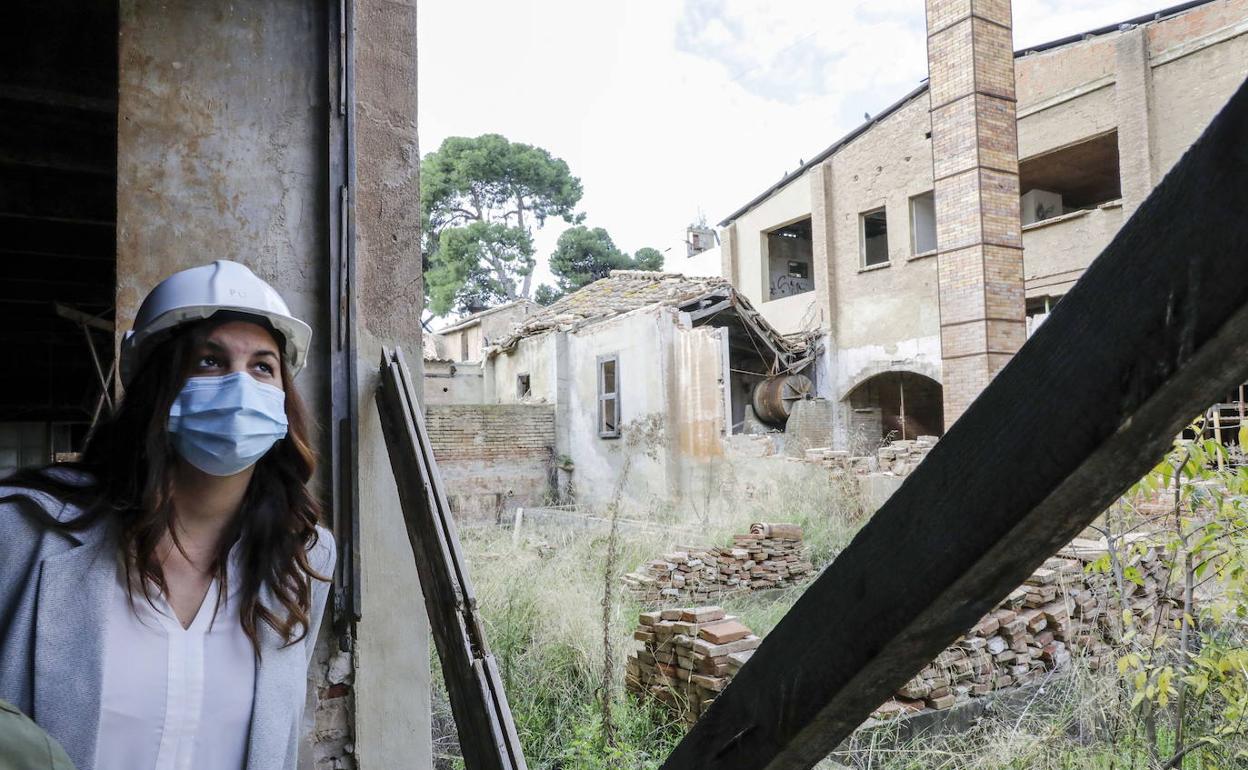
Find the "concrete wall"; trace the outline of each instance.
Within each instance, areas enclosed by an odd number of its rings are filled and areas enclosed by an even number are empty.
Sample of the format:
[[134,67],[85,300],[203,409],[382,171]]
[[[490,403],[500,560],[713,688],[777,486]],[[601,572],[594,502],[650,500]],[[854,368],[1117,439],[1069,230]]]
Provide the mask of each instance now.
[[[328,416],[326,357],[327,325],[328,205],[327,5],[283,0],[242,5],[224,2],[122,0],[121,21],[118,159],[118,330],[127,329],[146,290],[171,272],[219,257],[241,260],[280,290],[294,312],[314,327],[310,364],[297,383],[322,425]],[[351,748],[361,768],[431,765],[427,624],[413,563],[404,530],[372,397],[382,343],[420,351],[421,288],[415,114],[415,3],[358,0],[356,10],[356,51],[357,247],[360,508],[364,619],[357,629],[354,690],[340,685],[320,688],[328,700],[314,711],[320,746],[304,760],[325,767],[352,766]],[[321,685],[338,644],[327,622],[312,668],[315,685]]]
[[424,373],[424,406],[459,404],[484,404],[484,386],[481,362],[456,362],[425,359],[423,363]]
[[549,405],[474,405],[430,406],[426,407],[426,422],[431,442],[452,508],[458,518],[494,521],[504,512],[520,506],[532,506],[549,503],[555,493],[554,480],[555,409]]
[[720,277],[722,273],[722,246],[716,246],[691,256],[666,257],[664,269],[668,271],[675,272],[688,276],[699,277]]
[[1024,226],[1022,233],[1025,257],[1024,265],[1026,293],[1028,297],[1043,296],[1060,296],[1066,293],[1090,262],[1090,255],[1097,255],[1110,242],[1123,223],[1123,209],[1120,201],[1088,210],[1074,212]]
[[510,333],[514,326],[526,318],[540,306],[528,300],[520,300],[478,314],[469,325],[456,329],[457,324],[450,324],[447,331],[437,333],[437,349],[439,356],[455,361],[481,361],[484,348]]
[[407,537],[374,400],[382,345],[401,345],[408,353],[414,376],[420,382],[423,285],[421,276],[416,83],[416,0],[356,0],[355,104],[357,163],[355,202],[358,307],[359,459],[359,492],[363,605],[356,646],[356,753],[362,769],[432,766],[429,652],[429,629],[411,549]]
[[1248,74],[1248,2],[1239,1],[1213,4],[1200,15],[1194,14],[1149,28],[1148,33],[1153,92],[1156,106],[1165,115],[1157,114],[1152,124],[1155,135],[1154,176],[1158,181],[1178,160]]
[[[737,238],[730,250],[739,273],[738,277],[728,276],[736,288],[758,308],[769,302],[768,282],[769,264],[766,232],[811,215],[811,205],[809,184],[804,177],[786,186],[737,220]],[[772,316],[763,311],[770,322],[784,321],[782,317],[772,321]],[[724,234],[721,232],[721,249],[725,248]]]
[[[723,330],[707,327],[688,328],[672,308],[644,308],[569,332],[552,332],[520,340],[514,350],[493,356],[486,361],[485,380],[486,402],[498,404],[517,403],[514,381],[518,373],[530,373],[533,401],[556,405],[556,453],[571,459],[573,468],[559,488],[570,490],[577,503],[600,507],[610,502],[622,480],[621,498],[632,507],[641,508],[671,504],[700,488],[706,465],[721,456],[725,420]],[[598,429],[598,359],[612,354],[619,358],[621,437],[601,438]]]
[[529,375],[531,392],[530,400],[539,403],[557,403],[559,388],[556,365],[556,342],[559,338],[557,333],[553,333],[521,339],[512,351],[492,356],[483,363],[483,403],[501,404],[518,402],[517,391],[517,380],[520,375]]
[[[140,302],[153,285],[173,272],[223,257],[242,262],[279,290],[295,314],[314,328],[308,366],[294,383],[321,424],[329,413],[326,361],[328,333],[326,266],[328,262],[327,85],[326,4],[281,0],[241,5],[215,0],[121,0],[120,9],[118,148],[117,336],[131,327]],[[341,681],[330,687],[325,675],[339,645],[327,616],[309,674],[309,704],[304,728],[316,731],[316,744],[302,750],[303,767],[352,766],[353,691]],[[321,457],[328,456],[325,434],[314,438]],[[349,681],[350,658],[336,663]],[[324,465],[314,487],[324,495]],[[409,695],[413,708],[422,699]]]

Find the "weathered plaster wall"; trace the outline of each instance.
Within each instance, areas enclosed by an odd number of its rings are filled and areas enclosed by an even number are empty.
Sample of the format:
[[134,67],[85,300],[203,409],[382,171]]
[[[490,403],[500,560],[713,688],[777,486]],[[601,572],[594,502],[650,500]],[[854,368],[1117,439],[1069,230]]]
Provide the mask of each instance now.
[[[568,383],[566,389],[568,426],[566,446],[558,450],[575,461],[572,483],[576,501],[600,506],[610,500],[627,464],[628,472],[623,485],[623,499],[642,507],[673,496],[673,480],[670,475],[668,447],[674,426],[670,422],[668,394],[669,361],[666,351],[673,337],[673,320],[655,308],[647,308],[591,325],[567,336]],[[619,355],[621,438],[601,438],[597,428],[597,358],[607,355]]]
[[1117,127],[1119,120],[1118,104],[1115,98],[1115,89],[1112,81],[1080,96],[1033,112],[1044,105],[1020,103],[1018,124],[1019,156],[1022,160],[1081,141],[1089,137],[1112,130]]
[[[678,314],[668,308],[648,307],[569,332],[553,332],[521,340],[512,351],[491,356],[485,366],[486,400],[496,404],[516,404],[514,380],[517,373],[530,373],[533,391],[531,402],[554,403],[556,418],[555,454],[572,459],[573,469],[560,488],[570,484],[576,503],[599,507],[609,503],[627,467],[621,498],[633,509],[666,504],[687,496],[700,482],[706,465],[721,458],[724,417],[724,331],[709,327],[683,328]],[[598,436],[597,363],[601,356],[618,355],[622,436],[616,439]]]
[[[280,291],[294,313],[314,328],[308,365],[295,382],[318,423],[328,414],[326,270],[327,259],[327,61],[325,4],[278,0],[244,6],[216,0],[122,0],[120,7],[118,154],[117,337],[131,326],[141,300],[156,283],[173,272],[221,258],[242,262]],[[302,767],[350,767],[353,729],[350,656],[336,655],[337,642],[327,617],[309,673],[309,701],[304,724],[314,745],[302,750]],[[326,436],[318,435],[315,444],[324,457]]]
[[428,623],[374,401],[382,345],[404,347],[419,382],[423,293],[419,244],[419,153],[417,141],[416,0],[356,0],[355,104],[357,163],[355,202],[358,307],[359,483],[363,609],[356,647],[356,752],[361,768],[432,767]]
[[482,364],[478,362],[457,362],[425,359],[423,363],[424,373],[424,406],[485,403]]
[[316,414],[326,410],[327,382],[323,367],[326,318],[324,271],[317,268],[326,257],[326,59],[323,4],[279,0],[242,6],[220,0],[192,1],[121,0],[120,11],[118,153],[117,329],[129,329],[142,298],[157,282],[173,272],[222,258],[240,261],[278,289],[296,315],[314,327],[310,364],[297,384]]
[[722,246],[717,246],[689,257],[688,256],[668,257],[665,262],[664,270],[694,277],[722,277],[723,265],[723,259]]
[[673,429],[669,450],[676,461],[673,469],[681,500],[689,500],[705,495],[705,491],[715,487],[707,477],[713,467],[721,461],[725,454],[724,441],[726,419],[725,388],[727,337],[728,331],[707,326],[688,328],[682,326],[673,329],[669,386],[669,401],[670,423]]
[[817,295],[812,291],[762,303],[758,308],[765,318],[783,335],[802,331],[819,329],[826,315],[818,303]]
[[[1153,62],[1165,60],[1153,69],[1153,85],[1156,102],[1165,113],[1154,124],[1156,136],[1155,176],[1159,181],[1178,160],[1248,75],[1248,2],[1227,3],[1222,13],[1209,13],[1232,28],[1234,36],[1180,58],[1168,59],[1160,46],[1176,37],[1179,31],[1204,32],[1210,24],[1197,25],[1195,20],[1180,25],[1176,19],[1177,30],[1160,30],[1150,36],[1150,54]],[[1177,39],[1172,45],[1172,49],[1183,45]]]
[[531,401],[542,403],[557,403],[558,391],[555,344],[558,336],[554,333],[520,339],[513,350],[495,355],[486,360],[483,367],[484,387],[484,403],[506,404],[519,402],[517,387],[517,378],[524,373],[530,377]]
[[1120,202],[1041,221],[1024,227],[1022,234],[1025,253],[1024,265],[1027,296],[1059,296],[1065,293],[1088,265],[1112,239],[1123,223],[1123,210]]
[[736,236],[730,249],[721,246],[735,262],[735,269],[730,277],[737,289],[759,308],[772,323],[783,322],[787,317],[773,318],[763,306],[769,304],[767,244],[766,232],[811,215],[811,205],[809,184],[804,177],[790,183],[736,221]]

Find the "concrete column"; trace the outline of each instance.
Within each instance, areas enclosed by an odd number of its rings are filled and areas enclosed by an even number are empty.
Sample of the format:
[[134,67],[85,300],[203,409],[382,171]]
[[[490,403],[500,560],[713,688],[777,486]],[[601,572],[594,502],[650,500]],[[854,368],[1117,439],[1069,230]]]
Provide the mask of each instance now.
[[[574,383],[568,333],[564,331],[553,331],[554,360],[550,364],[554,372],[555,394],[555,454],[569,457],[573,454],[571,444],[571,428],[572,424],[571,407],[572,391]],[[557,485],[557,492],[561,499],[568,492],[572,491],[572,478],[568,471],[561,469],[556,471]],[[575,467],[570,473],[575,473]]]
[[1025,319],[1010,0],[927,0],[929,83],[937,228],[939,288],[945,427],[952,424],[1025,341]]
[[829,332],[834,341],[836,336],[837,318],[835,311],[836,297],[836,271],[833,230],[834,222],[831,162],[817,164],[809,173],[811,190],[812,260],[812,272],[815,282],[816,302],[821,314],[821,327]]
[[820,310],[824,352],[816,364],[816,394],[832,401],[831,416],[832,446],[841,449],[848,446],[848,411],[839,401],[839,388],[836,382],[838,344],[837,270],[834,240],[833,176],[831,162],[818,164],[810,173],[812,233],[813,273],[816,283],[816,302]]
[[1118,148],[1124,221],[1150,193],[1155,183],[1153,164],[1154,157],[1151,125],[1153,100],[1152,71],[1149,61],[1147,36],[1144,27],[1134,27],[1115,38],[1116,62],[1117,67],[1115,93],[1118,122]]
[[[355,0],[355,93],[356,169],[355,202],[357,281],[357,374],[359,386],[359,492],[363,607],[356,648],[356,753],[362,770],[402,767],[432,767],[429,654],[429,626],[375,404],[381,346],[402,346],[410,365],[420,368],[423,294],[419,242],[419,210],[416,77],[416,0]],[[418,383],[423,379],[420,371],[412,372]]]
[[728,280],[732,286],[739,288],[739,260],[737,244],[737,225],[733,223],[720,231],[721,254],[721,276]]

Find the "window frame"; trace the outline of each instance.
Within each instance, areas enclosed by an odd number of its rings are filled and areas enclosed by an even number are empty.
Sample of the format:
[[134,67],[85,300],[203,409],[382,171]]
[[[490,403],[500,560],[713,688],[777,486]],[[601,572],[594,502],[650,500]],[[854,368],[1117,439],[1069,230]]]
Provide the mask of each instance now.
[[[908,200],[908,207],[910,230],[910,256],[915,257],[925,256],[937,253],[939,248],[938,244],[936,228],[935,195],[933,189],[910,196]],[[916,226],[917,220],[915,213],[915,202],[919,199],[930,196],[932,202],[932,248],[919,251],[917,241],[918,231]]]
[[[858,219],[859,223],[860,259],[860,269],[874,269],[891,263],[891,255],[889,251],[888,236],[887,204],[885,204],[859,213]],[[868,217],[878,213],[884,215],[885,239],[884,259],[873,263],[867,263],[867,249],[866,222]]]
[[516,376],[516,390],[517,398],[521,400],[531,397],[532,391],[531,375],[528,373],[518,373]]
[[[618,353],[597,356],[596,368],[597,384],[596,390],[597,398],[597,420],[598,436],[605,439],[610,438],[619,438],[621,434],[620,427],[621,410],[620,405],[620,376],[619,357]],[[605,388],[605,368],[608,363],[613,366],[614,380],[614,390],[608,393]],[[607,430],[605,421],[607,402],[611,402],[612,417],[612,430]]]

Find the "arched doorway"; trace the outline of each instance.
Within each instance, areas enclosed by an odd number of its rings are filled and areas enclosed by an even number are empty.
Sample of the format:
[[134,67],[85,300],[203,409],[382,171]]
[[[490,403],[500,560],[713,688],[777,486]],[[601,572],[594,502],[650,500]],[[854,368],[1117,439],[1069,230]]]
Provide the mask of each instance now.
[[874,375],[854,388],[846,398],[851,411],[850,428],[852,449],[869,451],[883,441],[914,439],[921,435],[943,435],[943,392],[941,384],[926,376],[908,371],[891,371]]

